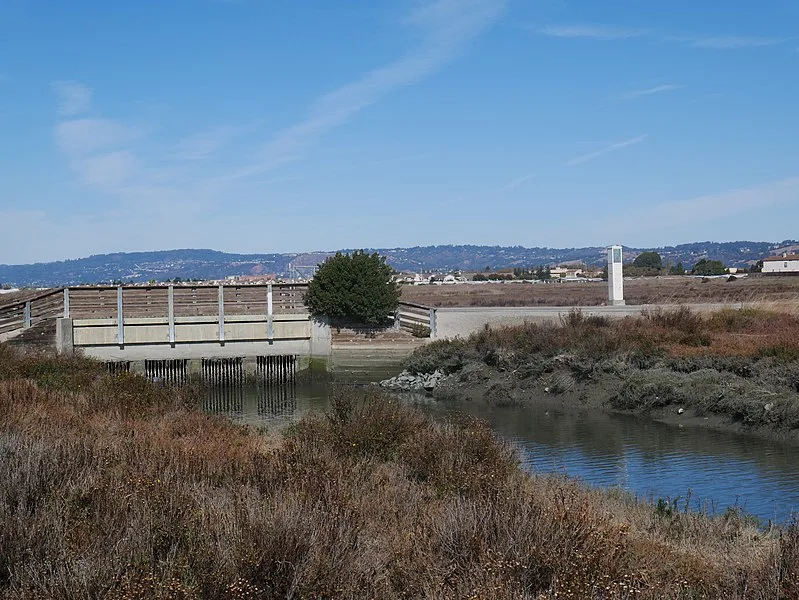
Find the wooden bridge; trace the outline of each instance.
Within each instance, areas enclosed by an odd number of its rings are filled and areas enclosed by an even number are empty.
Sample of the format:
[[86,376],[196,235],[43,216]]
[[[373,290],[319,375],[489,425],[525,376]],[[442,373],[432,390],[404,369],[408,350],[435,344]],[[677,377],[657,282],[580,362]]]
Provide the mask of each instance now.
[[[0,306],[0,340],[24,347],[53,347],[63,353],[77,352],[109,363],[111,369],[140,370],[163,379],[181,378],[196,372],[211,380],[221,377],[239,378],[253,371],[278,378],[315,365],[327,369],[333,352],[334,336],[342,336],[340,327],[333,332],[327,322],[311,317],[303,301],[307,284],[273,284],[257,285],[182,285],[71,287],[44,291]],[[424,306],[402,303],[395,316],[395,331],[426,331],[432,338],[435,334],[435,311]],[[369,346],[359,345],[358,350],[369,354]]]

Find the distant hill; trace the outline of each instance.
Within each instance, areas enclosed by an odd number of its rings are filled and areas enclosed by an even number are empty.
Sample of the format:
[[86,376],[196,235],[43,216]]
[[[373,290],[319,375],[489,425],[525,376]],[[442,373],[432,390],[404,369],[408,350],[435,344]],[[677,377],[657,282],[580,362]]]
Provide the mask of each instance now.
[[[0,284],[39,287],[96,283],[164,281],[168,279],[220,279],[227,276],[272,274],[282,277],[299,277],[311,275],[315,265],[333,252],[270,254],[233,254],[204,249],[183,249],[148,252],[103,254],[72,260],[22,265],[0,265]],[[447,245],[384,249],[371,249],[387,257],[389,263],[397,270],[445,272],[455,270],[477,270],[559,264],[573,262],[600,265],[605,262],[605,251],[603,247],[560,248]],[[655,249],[671,264],[682,262],[687,269],[702,258],[722,261],[726,266],[741,267],[750,265],[767,256],[799,247],[799,241],[787,240],[778,243],[745,241],[729,242],[699,242],[659,248],[625,248],[625,261],[630,261],[642,251]]]

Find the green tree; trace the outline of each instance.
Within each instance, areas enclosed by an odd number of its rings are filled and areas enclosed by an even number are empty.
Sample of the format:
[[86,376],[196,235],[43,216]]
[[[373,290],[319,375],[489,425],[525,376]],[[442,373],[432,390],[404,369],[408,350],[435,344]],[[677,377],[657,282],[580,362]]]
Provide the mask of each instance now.
[[680,260],[676,266],[672,266],[669,270],[670,275],[684,275],[685,271],[685,269],[682,262]]
[[636,257],[632,264],[635,267],[639,268],[659,270],[663,268],[662,258],[656,251],[648,251],[642,253]]
[[726,274],[727,270],[723,263],[721,261],[715,260],[702,259],[694,265],[693,272],[696,275],[709,276]]
[[336,319],[345,319],[368,325],[375,325],[384,322],[397,308],[400,295],[399,285],[393,280],[391,267],[386,264],[386,259],[376,253],[368,254],[362,249],[351,254],[338,253],[321,264],[309,285],[306,297],[306,303],[311,313],[316,316],[326,316]]

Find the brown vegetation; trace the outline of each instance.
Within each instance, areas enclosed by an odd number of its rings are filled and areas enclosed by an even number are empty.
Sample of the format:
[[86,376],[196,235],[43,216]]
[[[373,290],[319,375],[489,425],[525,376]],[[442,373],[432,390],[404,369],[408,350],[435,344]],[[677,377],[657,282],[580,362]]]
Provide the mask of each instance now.
[[22,356],[0,345],[0,596],[8,598],[504,598],[796,598],[799,563],[799,534],[795,528],[760,532],[735,511],[720,519],[637,503],[623,495],[589,490],[562,478],[529,477],[518,468],[513,451],[495,440],[486,425],[470,419],[445,424],[370,392],[338,394],[331,414],[310,417],[280,437],[265,437],[192,408],[191,390],[159,388],[133,375],[105,375],[100,366],[85,360]]
[[[474,284],[402,286],[402,301],[438,307],[499,306],[597,306],[607,303],[607,284],[603,282],[576,282],[552,283],[488,283]],[[628,304],[637,305],[654,304],[709,303],[739,303],[796,301],[799,297],[799,277],[787,277],[755,276],[728,281],[724,279],[710,279],[704,282],[697,277],[679,277],[639,278],[625,281],[625,297]]]
[[640,316],[617,319],[585,315],[577,309],[565,315],[560,324],[534,323],[503,328],[484,328],[466,340],[438,341],[417,350],[406,362],[406,367],[415,372],[432,372],[439,368],[449,373],[464,371],[448,383],[454,396],[460,387],[472,387],[472,370],[463,367],[476,364],[493,370],[492,380],[503,379],[499,401],[508,402],[508,392],[542,389],[555,394],[575,391],[580,398],[601,383],[604,396],[595,402],[617,409],[651,412],[674,406],[693,409],[698,416],[717,415],[740,425],[752,426],[792,435],[799,433],[799,316],[755,308],[727,309],[702,316],[685,307],[667,310],[653,309]]

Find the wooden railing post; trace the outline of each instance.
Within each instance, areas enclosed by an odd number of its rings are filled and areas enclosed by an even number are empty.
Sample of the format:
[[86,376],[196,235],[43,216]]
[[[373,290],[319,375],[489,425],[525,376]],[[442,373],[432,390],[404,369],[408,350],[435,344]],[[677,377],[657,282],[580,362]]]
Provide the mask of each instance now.
[[119,348],[124,348],[124,327],[123,304],[123,289],[120,284],[117,288],[117,321],[118,331],[117,335]]
[[218,289],[218,311],[219,333],[219,340],[220,344],[224,345],[225,339],[224,316],[224,284],[219,284]]
[[273,290],[272,285],[270,282],[267,286],[267,339],[272,340],[274,336],[273,323]]
[[429,319],[430,339],[436,339],[436,308],[430,308],[429,313]]
[[31,327],[31,301],[29,300],[25,302],[24,308],[24,312],[23,329],[27,329]]
[[70,318],[70,301],[69,288],[65,287],[63,291],[63,318]]
[[168,308],[169,336],[169,342],[173,348],[175,344],[175,323],[174,300],[174,285],[168,285]]

